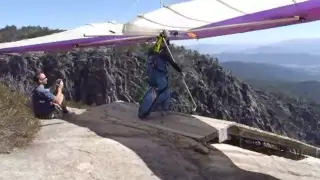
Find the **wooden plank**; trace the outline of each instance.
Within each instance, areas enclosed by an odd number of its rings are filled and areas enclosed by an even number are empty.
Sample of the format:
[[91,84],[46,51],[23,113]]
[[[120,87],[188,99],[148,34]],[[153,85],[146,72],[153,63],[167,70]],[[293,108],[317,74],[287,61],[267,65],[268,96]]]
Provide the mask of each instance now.
[[265,142],[277,145],[284,147],[297,149],[302,151],[303,154],[308,155],[319,158],[319,152],[320,152],[319,148],[315,147],[297,140],[287,137],[268,132],[247,126],[239,124],[235,124],[237,125],[232,125],[228,130],[228,134],[242,137]]
[[224,142],[222,141],[228,140],[227,139],[225,135],[220,135],[225,131],[222,131],[223,128],[227,128],[227,134],[230,135],[234,135],[255,140],[266,142],[273,144],[282,146],[301,150],[303,154],[309,155],[315,157],[320,157],[320,148],[310,145],[294,139],[269,132],[258,129],[234,122],[227,121],[210,118],[207,117],[195,116],[196,117],[203,122],[205,122],[213,126],[218,129],[220,129],[219,133],[219,142]]

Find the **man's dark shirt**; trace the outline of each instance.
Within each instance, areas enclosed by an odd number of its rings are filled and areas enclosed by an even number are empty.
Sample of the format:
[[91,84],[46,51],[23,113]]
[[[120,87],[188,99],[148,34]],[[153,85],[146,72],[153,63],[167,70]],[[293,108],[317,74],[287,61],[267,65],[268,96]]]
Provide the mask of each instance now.
[[38,86],[34,89],[32,97],[33,109],[35,115],[38,116],[46,116],[50,114],[54,109],[54,107],[51,103],[55,97],[55,95],[48,90],[50,89],[46,89],[42,86]]
[[[182,72],[181,68],[179,67],[177,63],[175,63],[170,54],[168,50],[166,49],[168,48],[162,48],[159,54],[160,58],[165,61],[169,62],[172,67],[177,71],[180,73]],[[153,50],[154,47],[153,47],[151,48],[150,48],[148,53],[149,55],[153,55],[156,53]]]

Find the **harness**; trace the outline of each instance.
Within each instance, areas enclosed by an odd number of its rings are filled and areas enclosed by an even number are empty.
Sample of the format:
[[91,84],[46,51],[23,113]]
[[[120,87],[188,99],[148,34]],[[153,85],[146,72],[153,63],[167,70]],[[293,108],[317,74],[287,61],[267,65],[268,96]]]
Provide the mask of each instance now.
[[152,87],[158,87],[158,78],[162,78],[165,76],[169,77],[168,76],[167,71],[167,64],[164,60],[160,58],[159,53],[160,55],[161,47],[162,43],[166,43],[163,41],[166,41],[166,35],[163,31],[157,38],[157,41],[152,51],[152,56],[151,54],[148,60],[147,68],[148,84]]

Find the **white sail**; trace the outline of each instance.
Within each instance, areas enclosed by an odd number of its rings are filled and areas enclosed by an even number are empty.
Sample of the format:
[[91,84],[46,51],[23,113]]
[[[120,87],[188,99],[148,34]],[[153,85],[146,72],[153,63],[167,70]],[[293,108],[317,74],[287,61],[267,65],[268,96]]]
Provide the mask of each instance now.
[[163,7],[154,11],[139,15],[128,23],[142,28],[159,29],[183,30],[187,30],[198,27],[206,25],[210,23],[218,22],[248,14],[254,13],[270,9],[293,4],[306,1],[308,0],[192,0]]

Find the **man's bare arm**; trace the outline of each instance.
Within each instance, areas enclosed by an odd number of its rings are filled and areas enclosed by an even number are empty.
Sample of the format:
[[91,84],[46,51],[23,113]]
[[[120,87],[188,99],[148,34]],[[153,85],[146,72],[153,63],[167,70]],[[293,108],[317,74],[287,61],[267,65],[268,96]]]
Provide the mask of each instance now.
[[62,87],[63,89],[63,83],[61,80],[58,85],[57,83],[57,93],[55,97],[52,102],[56,104],[61,105],[63,100]]

